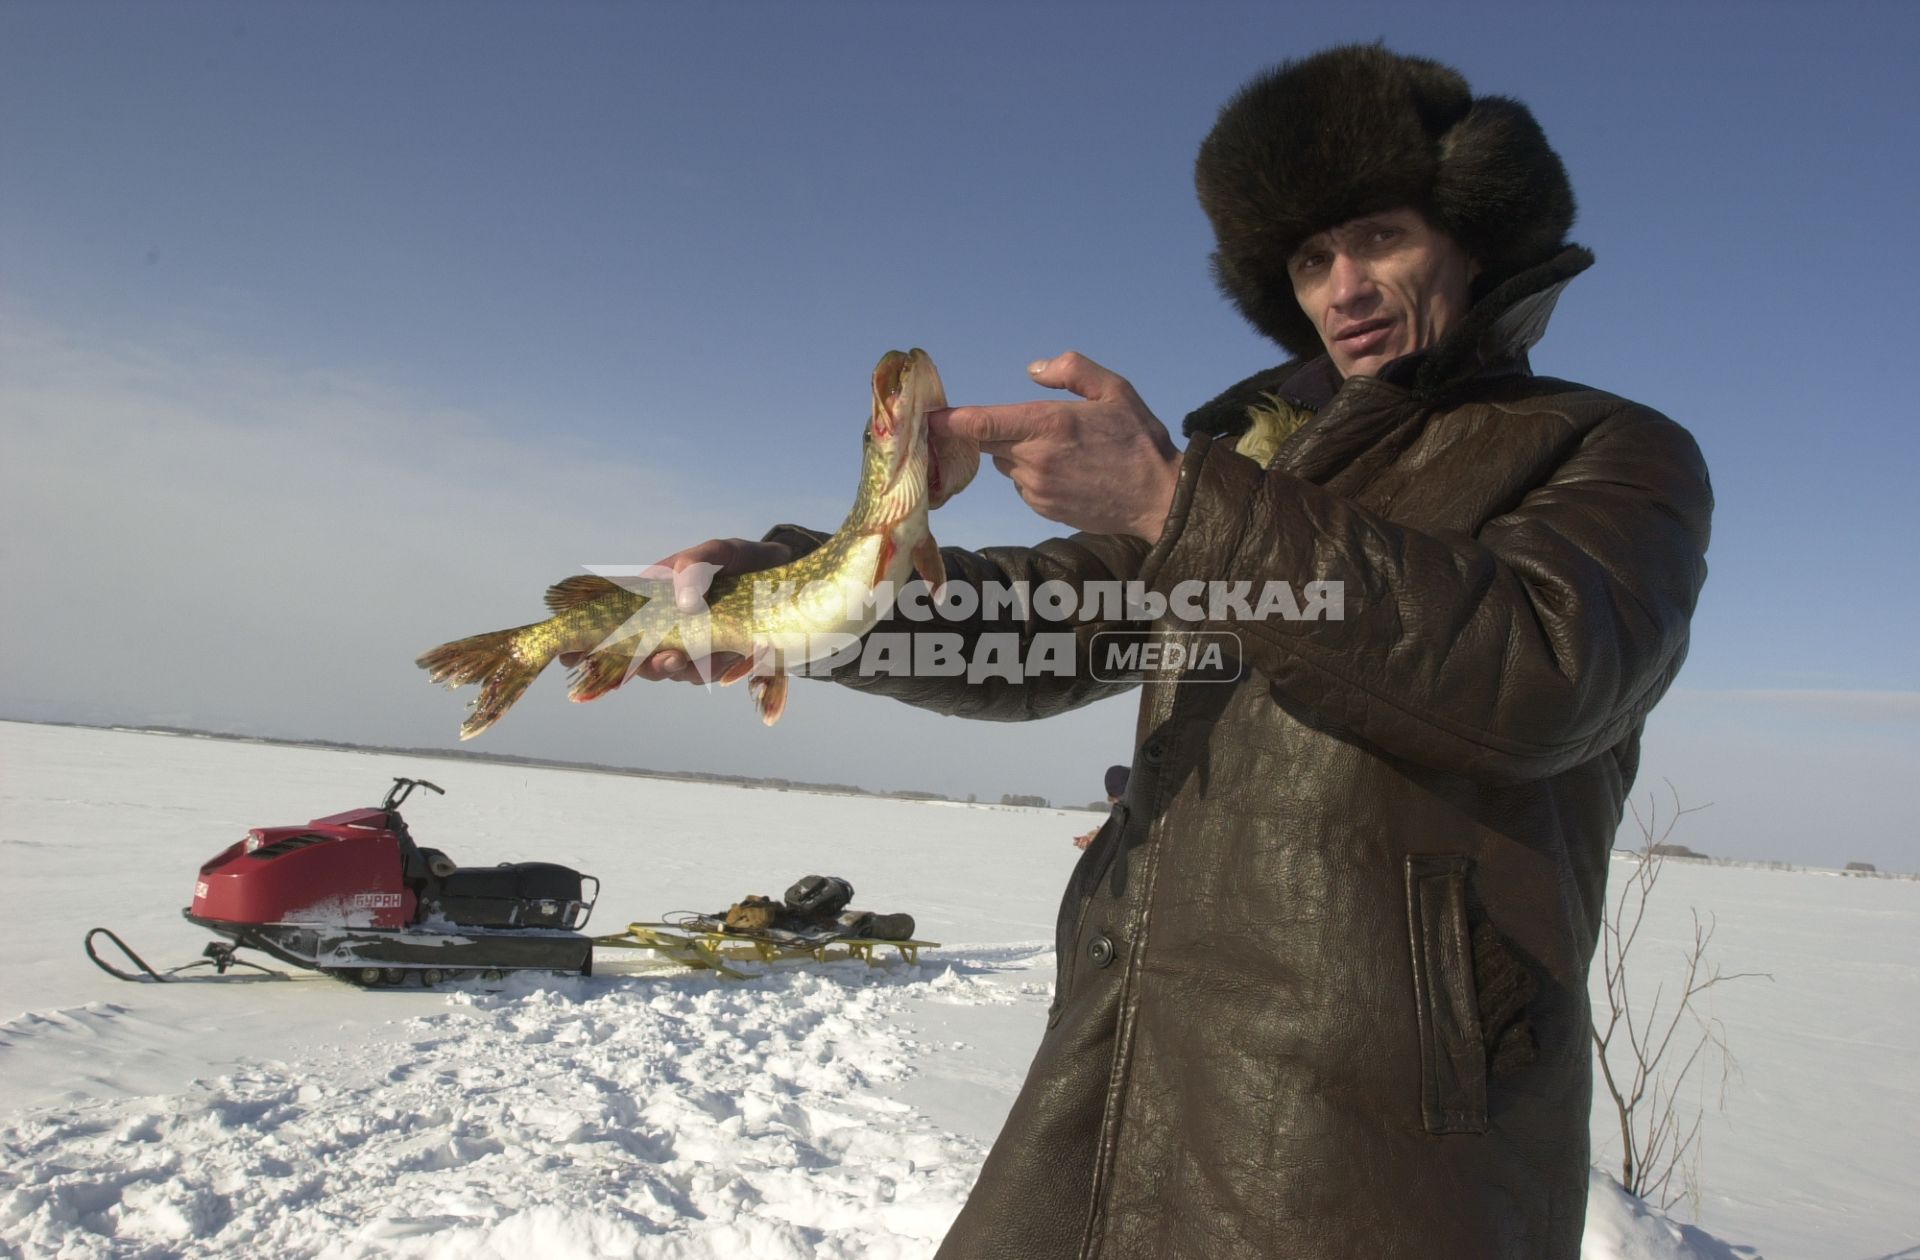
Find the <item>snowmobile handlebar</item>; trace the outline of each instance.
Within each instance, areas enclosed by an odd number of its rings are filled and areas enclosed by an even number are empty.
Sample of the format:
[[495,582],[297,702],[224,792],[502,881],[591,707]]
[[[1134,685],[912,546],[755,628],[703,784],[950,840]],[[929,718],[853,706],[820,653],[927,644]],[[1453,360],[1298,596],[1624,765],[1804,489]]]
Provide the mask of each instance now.
[[381,807],[386,810],[395,810],[404,802],[416,787],[425,787],[437,794],[444,795],[446,791],[430,781],[395,776],[391,787]]

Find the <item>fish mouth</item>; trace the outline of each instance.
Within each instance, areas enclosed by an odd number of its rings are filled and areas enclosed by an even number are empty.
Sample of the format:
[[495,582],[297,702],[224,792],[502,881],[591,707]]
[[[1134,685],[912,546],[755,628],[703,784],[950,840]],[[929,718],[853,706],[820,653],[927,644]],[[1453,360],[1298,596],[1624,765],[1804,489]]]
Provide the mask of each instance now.
[[937,476],[937,462],[928,439],[927,412],[946,406],[943,386],[933,362],[924,350],[917,348],[905,352],[893,350],[886,353],[874,370],[872,432],[876,440],[892,440],[890,471],[895,481],[923,461],[930,481]]
[[915,348],[909,351],[889,350],[879,361],[873,373],[873,408],[876,421],[884,420],[887,429],[878,436],[885,436],[898,426],[924,416],[926,411],[946,406],[943,384],[929,355],[923,349]]
[[872,425],[874,438],[890,438],[899,422],[900,402],[903,390],[910,378],[911,358],[908,353],[893,349],[884,354],[874,370],[872,381]]
[[968,485],[978,471],[979,449],[971,441],[934,431],[927,419],[929,413],[949,406],[942,379],[931,357],[921,348],[906,351],[892,350],[883,356],[874,370],[872,439],[887,443],[889,485],[897,486],[924,470],[924,501],[929,509],[938,508]]

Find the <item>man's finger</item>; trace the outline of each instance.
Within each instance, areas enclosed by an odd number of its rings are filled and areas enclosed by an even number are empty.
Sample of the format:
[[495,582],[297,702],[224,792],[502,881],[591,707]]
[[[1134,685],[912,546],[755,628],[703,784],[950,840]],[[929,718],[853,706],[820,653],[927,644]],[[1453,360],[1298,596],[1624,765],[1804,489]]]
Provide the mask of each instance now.
[[1124,397],[1131,392],[1131,386],[1127,380],[1078,352],[1068,351],[1050,359],[1039,360],[1029,366],[1029,373],[1036,382],[1049,388],[1065,389],[1088,400],[1110,400]]
[[664,681],[670,673],[669,665],[676,670],[684,664],[684,658],[673,652],[656,652],[641,660],[634,670],[634,675],[647,681]]
[[741,659],[738,654],[723,652],[716,653],[704,661],[693,661],[685,652],[675,649],[662,649],[642,660],[635,671],[636,676],[649,681],[705,682],[718,677]]
[[1025,403],[988,406],[958,407],[928,413],[929,426],[935,436],[953,436],[980,444],[1017,442],[1033,436],[1040,431],[1042,417],[1055,406],[1049,403]]
[[735,653],[719,652],[701,661],[686,660],[682,667],[667,674],[666,680],[702,684],[714,681],[744,658]]

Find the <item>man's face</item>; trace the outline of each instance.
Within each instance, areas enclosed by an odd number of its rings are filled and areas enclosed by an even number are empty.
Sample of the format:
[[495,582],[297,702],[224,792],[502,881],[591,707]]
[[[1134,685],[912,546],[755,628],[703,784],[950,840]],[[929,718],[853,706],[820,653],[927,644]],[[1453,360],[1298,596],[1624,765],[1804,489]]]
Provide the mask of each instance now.
[[1375,375],[1388,362],[1431,345],[1470,308],[1471,282],[1481,269],[1458,244],[1411,209],[1400,209],[1354,219],[1306,240],[1288,262],[1296,299],[1316,326],[1334,364],[1343,377]]

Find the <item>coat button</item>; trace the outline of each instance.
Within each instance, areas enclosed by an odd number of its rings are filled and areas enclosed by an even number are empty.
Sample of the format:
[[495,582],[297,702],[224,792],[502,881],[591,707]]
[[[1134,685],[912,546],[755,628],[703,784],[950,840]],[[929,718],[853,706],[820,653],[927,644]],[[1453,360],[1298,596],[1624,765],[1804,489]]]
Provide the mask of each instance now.
[[1088,945],[1088,956],[1093,965],[1103,968],[1109,965],[1114,957],[1114,945],[1109,937],[1103,934],[1095,937]]
[[1142,757],[1148,766],[1159,766],[1164,759],[1166,750],[1164,741],[1158,737],[1149,739],[1142,747]]

